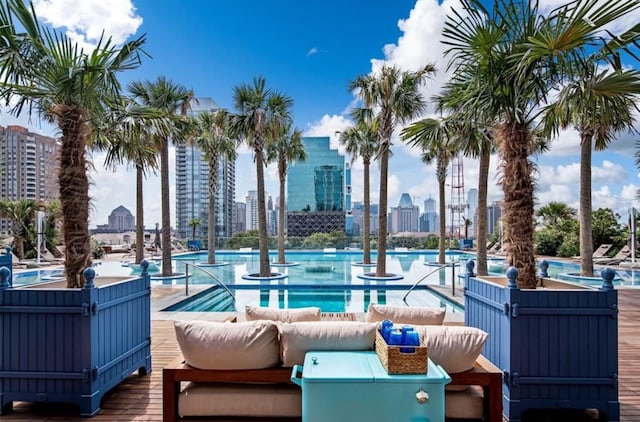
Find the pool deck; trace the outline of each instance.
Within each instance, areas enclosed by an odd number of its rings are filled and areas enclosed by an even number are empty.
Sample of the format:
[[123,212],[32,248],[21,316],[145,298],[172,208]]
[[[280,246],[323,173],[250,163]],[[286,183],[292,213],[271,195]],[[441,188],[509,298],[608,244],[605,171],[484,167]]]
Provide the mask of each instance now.
[[[184,286],[153,286],[151,290],[152,294],[152,313],[151,334],[152,372],[143,378],[132,374],[103,398],[101,411],[90,419],[79,417],[76,407],[63,404],[14,403],[14,412],[0,416],[0,421],[110,421],[162,421],[162,368],[178,363],[182,358],[173,329],[173,319],[201,319],[222,320],[236,313],[189,312],[181,313],[158,312],[161,308],[184,297]],[[619,310],[618,320],[619,340],[619,400],[621,404],[621,421],[640,421],[640,288],[618,288]],[[439,293],[458,301],[463,300],[463,292],[461,287],[456,286],[456,294],[453,298],[450,286],[437,288]],[[346,315],[350,318],[363,319],[363,314]],[[325,315],[331,320],[341,315]],[[224,420],[214,419],[219,422]],[[550,421],[556,419],[544,419]]]

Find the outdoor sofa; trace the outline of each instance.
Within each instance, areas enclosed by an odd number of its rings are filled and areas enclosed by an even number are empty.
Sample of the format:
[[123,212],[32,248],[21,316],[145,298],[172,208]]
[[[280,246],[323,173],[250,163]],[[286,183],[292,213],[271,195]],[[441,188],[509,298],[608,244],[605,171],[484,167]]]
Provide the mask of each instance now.
[[443,325],[444,309],[391,307],[371,304],[366,321],[320,321],[320,308],[310,308],[287,310],[247,307],[246,322],[175,321],[176,336],[183,355],[180,363],[163,369],[163,418],[165,422],[201,417],[240,417],[247,418],[266,417],[278,420],[300,420],[302,413],[301,389],[290,381],[292,366],[303,363],[304,355],[308,350],[374,350],[375,333],[381,319],[390,319],[397,324],[410,324],[419,331],[428,349],[429,358],[444,368],[452,379],[445,392],[445,412],[448,420],[480,420],[497,422],[502,420],[502,372],[480,354],[488,335],[483,331],[472,327]]

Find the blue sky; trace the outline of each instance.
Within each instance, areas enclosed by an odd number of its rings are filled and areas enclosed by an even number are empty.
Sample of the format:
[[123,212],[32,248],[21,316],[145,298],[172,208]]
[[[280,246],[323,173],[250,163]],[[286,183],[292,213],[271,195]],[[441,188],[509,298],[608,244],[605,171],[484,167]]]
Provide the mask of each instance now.
[[[440,32],[447,12],[458,4],[456,0],[440,2],[433,0],[304,0],[201,0],[186,2],[159,0],[39,0],[34,2],[40,16],[84,44],[92,44],[103,30],[120,42],[142,34],[147,34],[146,52],[150,55],[139,69],[121,74],[123,84],[133,80],[152,80],[162,75],[193,89],[197,96],[213,98],[221,107],[232,109],[233,86],[250,82],[258,75],[264,76],[269,87],[292,97],[294,124],[309,136],[330,136],[337,147],[335,132],[349,127],[348,113],[355,99],[347,89],[348,83],[357,76],[375,71],[385,62],[407,69],[416,69],[428,62],[434,62],[439,72],[422,89],[427,98],[437,93],[447,77]],[[623,133],[608,152],[593,153],[593,208],[610,207],[623,215],[631,205],[638,206],[635,195],[640,184],[634,158],[636,137]],[[537,197],[540,204],[561,200],[577,209],[579,173],[577,133],[565,131],[545,156],[538,158],[539,172]],[[396,139],[390,164],[389,205],[396,206],[403,192],[408,192],[420,207],[429,196],[437,199],[435,168],[421,163],[418,151],[411,150]],[[115,173],[102,169],[102,154],[95,154],[94,185],[90,191],[95,203],[89,226],[106,223],[108,214],[120,204],[135,211],[134,173],[123,169]],[[237,166],[237,201],[243,201],[247,191],[255,188],[255,171],[249,151],[242,149]],[[152,176],[145,185],[145,224],[150,227],[160,220],[159,180]],[[477,186],[477,161],[464,159],[465,191]],[[51,130],[25,118],[16,119],[2,112],[1,124],[19,123],[51,135]],[[362,200],[362,165],[356,161],[353,176],[354,200]],[[490,202],[502,196],[496,177],[497,158],[493,158],[490,179]],[[274,165],[267,169],[267,191],[275,197],[278,188]],[[377,201],[378,167],[373,164],[372,201]],[[171,208],[175,206],[174,192],[175,182],[172,160],[171,175]],[[640,20],[639,12],[620,25],[628,28]],[[541,0],[545,8],[562,3],[557,0]]]

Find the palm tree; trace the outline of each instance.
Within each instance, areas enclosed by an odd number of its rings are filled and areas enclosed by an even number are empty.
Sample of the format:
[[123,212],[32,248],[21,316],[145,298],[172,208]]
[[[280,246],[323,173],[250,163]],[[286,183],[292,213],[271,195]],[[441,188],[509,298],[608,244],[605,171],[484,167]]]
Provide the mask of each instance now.
[[447,173],[447,169],[451,161],[459,151],[459,143],[458,134],[452,120],[427,118],[416,122],[402,130],[401,136],[409,145],[419,147],[423,151],[422,160],[425,164],[430,164],[434,159],[436,162],[436,173],[438,182],[439,194],[439,224],[440,228],[438,264],[445,264],[445,249],[446,229],[445,212],[446,214],[445,199],[445,189]]
[[230,161],[235,161],[237,155],[236,150],[236,142],[230,137],[230,116],[228,112],[224,110],[219,110],[212,113],[202,113],[198,115],[196,126],[196,133],[195,142],[204,153],[205,159],[208,159],[208,192],[209,196],[208,201],[208,253],[207,264],[215,264],[216,218],[215,219],[216,205],[215,201],[218,188],[218,172],[221,164]]
[[17,201],[5,200],[0,200],[0,216],[11,221],[12,227],[12,236],[15,238],[13,242],[16,256],[22,260],[25,256],[25,252],[24,247],[25,241],[31,241],[34,239],[30,237],[30,229],[33,225],[34,220],[37,209],[36,201],[31,199],[22,199]]
[[167,129],[163,126],[166,122],[160,114],[147,107],[140,107],[127,100],[120,109],[113,114],[114,121],[105,123],[104,129],[91,133],[94,138],[94,145],[102,149],[106,149],[105,166],[115,171],[123,162],[131,162],[136,171],[136,234],[135,263],[140,263],[144,258],[144,207],[143,182],[149,172],[155,173],[158,168],[157,151],[151,141],[154,135]]
[[543,218],[543,226],[551,229],[558,227],[560,223],[568,219],[574,219],[576,212],[566,204],[559,202],[550,202],[546,206],[540,207],[536,213],[536,216]]
[[566,128],[571,124],[580,134],[580,186],[579,203],[580,225],[580,254],[581,276],[593,277],[593,256],[592,207],[591,156],[593,146],[597,150],[605,150],[617,132],[624,130],[633,130],[635,120],[633,115],[640,91],[640,72],[635,70],[599,71],[595,63],[583,68],[583,72],[564,87],[555,103],[547,107],[545,119],[551,130],[557,133],[559,128]]
[[160,155],[161,203],[162,224],[161,231],[162,253],[162,276],[166,277],[172,275],[171,246],[171,226],[169,184],[169,163],[168,152],[170,139],[175,143],[184,142],[188,137],[191,129],[188,121],[185,117],[186,110],[193,94],[182,85],[174,82],[161,75],[156,81],[140,81],[132,82],[128,88],[133,100],[139,105],[151,108],[165,120],[167,130],[153,134],[152,141]]
[[[65,269],[68,287],[81,287],[85,284],[81,272],[91,264],[91,246],[89,230],[89,182],[87,171],[91,165],[86,156],[87,136],[91,130],[91,122],[107,112],[106,105],[116,102],[120,95],[120,85],[115,77],[118,72],[138,67],[140,63],[140,49],[145,40],[143,36],[118,48],[108,39],[101,38],[93,51],[85,51],[66,36],[40,24],[34,10],[20,0],[10,0],[0,3],[0,74],[2,78],[0,96],[4,101],[17,100],[11,112],[19,116],[26,106],[30,111],[33,107],[59,126],[61,134],[59,180],[65,250]],[[14,24],[14,20],[19,24],[20,30]]]
[[364,108],[355,108],[350,114],[356,124],[341,133],[339,140],[345,147],[346,152],[350,154],[353,163],[356,158],[361,158],[363,163],[363,203],[363,264],[371,264],[370,227],[370,166],[372,158],[375,156],[377,144],[377,126],[373,118],[372,110]]
[[298,161],[305,161],[307,157],[302,140],[302,131],[295,129],[291,130],[291,125],[287,124],[281,132],[277,124],[270,133],[274,136],[267,146],[267,161],[270,162],[276,161],[278,166],[279,188],[278,237],[278,263],[282,264],[286,264],[285,255],[285,185],[288,168],[288,163],[292,163]]
[[423,68],[417,71],[402,71],[394,66],[384,65],[378,74],[372,74],[358,77],[349,83],[349,90],[355,91],[363,102],[365,107],[376,111],[376,119],[378,123],[378,150],[377,154],[380,164],[379,214],[379,227],[376,277],[386,277],[387,211],[387,202],[388,164],[391,145],[391,137],[397,124],[403,124],[421,114],[425,108],[425,102],[418,89],[426,77],[436,71],[432,64],[428,64]]
[[201,224],[201,220],[198,218],[193,218],[189,220],[188,225],[191,227],[192,231],[192,240],[195,240],[196,236],[196,231],[198,226],[199,227]]
[[[495,134],[500,160],[501,179],[504,195],[503,205],[504,239],[507,246],[508,261],[519,270],[518,285],[522,288],[535,288],[537,284],[535,253],[533,245],[534,185],[532,176],[535,166],[529,158],[534,148],[532,128],[541,111],[541,105],[547,102],[550,89],[566,81],[578,64],[586,65],[589,59],[588,49],[602,42],[602,29],[639,6],[637,0],[613,0],[604,5],[594,1],[569,2],[542,17],[537,1],[517,2],[510,0],[498,0],[491,11],[486,8],[481,0],[462,0],[463,11],[450,15],[445,23],[444,38],[453,71],[476,75],[468,90],[467,103],[472,103],[486,115],[492,115],[499,119]],[[631,43],[638,38],[636,34],[623,40]],[[609,44],[610,49],[620,49],[622,45]],[[476,46],[479,42],[484,46],[480,51]]]
[[268,239],[266,216],[266,207],[264,183],[264,169],[266,161],[266,129],[277,122],[282,126],[291,122],[290,108],[294,102],[291,98],[266,88],[266,82],[264,77],[258,77],[253,80],[253,85],[244,84],[234,87],[233,94],[234,102],[237,113],[232,118],[232,132],[236,138],[240,139],[253,149],[256,166],[259,245],[260,256],[259,277],[267,277],[271,275],[269,262]]
[[[463,71],[456,72],[445,85],[441,94],[436,97],[439,111],[452,113],[447,117],[459,126],[460,132],[461,149],[465,157],[477,158],[479,162],[478,167],[478,199],[475,216],[476,220],[475,234],[476,240],[476,273],[480,276],[488,276],[487,253],[488,193],[489,172],[491,155],[495,150],[493,135],[496,119],[494,115],[482,115],[483,110],[474,103],[472,97],[471,102],[466,102],[469,89],[474,86],[474,80],[477,76],[477,71],[469,72],[473,69],[464,68]],[[481,41],[473,44],[481,53],[484,45]]]
[[59,233],[57,228],[61,218],[62,217],[60,205],[59,201],[52,201],[44,205],[46,217],[44,231],[46,248],[49,249],[55,258],[63,258],[63,255],[57,247],[59,243]]

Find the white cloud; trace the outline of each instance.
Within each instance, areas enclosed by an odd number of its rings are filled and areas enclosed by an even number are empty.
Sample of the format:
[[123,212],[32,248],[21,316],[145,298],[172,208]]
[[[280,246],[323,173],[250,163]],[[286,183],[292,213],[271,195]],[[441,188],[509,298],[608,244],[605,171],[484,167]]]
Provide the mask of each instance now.
[[[418,0],[407,19],[399,20],[398,25],[403,34],[395,44],[387,44],[384,48],[384,59],[372,59],[372,72],[378,71],[384,64],[393,65],[406,70],[419,70],[429,63],[434,64],[437,72],[429,78],[421,88],[421,92],[428,101],[435,95],[439,93],[440,89],[449,78],[449,74],[446,70],[448,61],[444,56],[446,47],[441,43],[442,31],[447,13],[453,4],[458,5],[458,0],[446,0],[440,6],[436,0]],[[428,107],[427,114],[432,109]]]
[[346,154],[344,148],[339,142],[339,132],[343,131],[352,126],[354,124],[349,119],[341,115],[324,115],[321,119],[308,127],[304,132],[304,136],[330,137],[330,142],[331,148],[336,149],[342,154]]
[[[129,209],[135,216],[136,212],[136,190],[135,185],[136,175],[134,170],[129,168],[125,165],[118,168],[115,172],[103,167],[105,153],[94,153],[92,159],[96,170],[89,173],[92,183],[89,194],[92,199],[92,208],[90,212],[90,227],[107,223],[109,214],[118,206],[122,205]],[[153,227],[156,222],[161,222],[160,178],[158,170],[156,175],[148,175],[143,184],[144,220],[147,228]],[[169,154],[170,211],[172,224],[175,225],[175,147],[170,146]]]
[[64,28],[70,38],[84,47],[95,46],[103,33],[107,37],[111,37],[115,43],[120,44],[137,31],[142,23],[142,18],[136,14],[136,9],[130,0],[111,0],[107,2],[100,0],[33,0],[34,6],[39,18],[56,28]]

